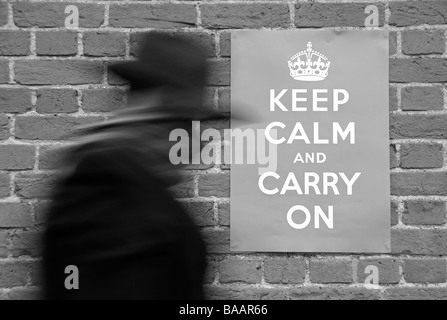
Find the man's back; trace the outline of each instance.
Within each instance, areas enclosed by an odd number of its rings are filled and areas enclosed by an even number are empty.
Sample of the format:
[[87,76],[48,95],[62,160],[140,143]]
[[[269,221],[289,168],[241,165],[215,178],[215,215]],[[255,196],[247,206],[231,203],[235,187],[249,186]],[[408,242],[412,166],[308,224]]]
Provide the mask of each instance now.
[[[44,239],[44,265],[46,297],[51,299],[203,299],[202,283],[205,266],[205,248],[197,229],[186,212],[172,197],[168,190],[169,185],[151,169],[149,160],[145,159],[144,153],[140,153],[120,142],[110,141],[106,144],[91,143],[74,151],[70,157],[74,162],[70,170],[56,187],[48,215],[47,228]],[[66,276],[64,272],[66,265],[75,265],[79,270],[79,290],[67,290],[63,284]]]

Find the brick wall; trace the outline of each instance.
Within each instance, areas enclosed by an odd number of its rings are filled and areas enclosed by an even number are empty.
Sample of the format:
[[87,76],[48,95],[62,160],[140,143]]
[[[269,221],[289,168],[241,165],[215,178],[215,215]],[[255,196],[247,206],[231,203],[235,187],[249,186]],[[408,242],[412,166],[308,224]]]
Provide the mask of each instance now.
[[[362,0],[290,1],[206,1],[169,0],[151,1],[42,1],[0,0],[0,299],[35,299],[40,284],[39,271],[39,236],[44,226],[45,196],[51,185],[58,159],[53,147],[66,145],[63,136],[78,125],[99,121],[126,104],[124,81],[106,73],[106,66],[111,61],[127,59],[135,55],[140,32],[154,29],[180,33],[199,40],[208,50],[212,68],[208,81],[207,98],[209,105],[223,112],[229,112],[230,84],[230,31],[234,29],[363,28],[366,4],[375,4],[380,9],[380,27],[390,31],[390,156],[392,253],[384,255],[280,254],[234,254],[229,251],[229,167],[191,166],[184,182],[173,190],[188,207],[202,229],[208,245],[210,266],[206,279],[210,298],[251,299],[358,299],[447,298],[447,236],[446,213],[447,187],[447,56],[446,47],[447,25],[447,0],[415,1],[366,1]],[[80,13],[80,28],[73,30],[64,29],[65,7],[75,3]],[[372,288],[363,285],[367,265],[376,265],[380,273],[380,285]],[[227,121],[214,124],[221,128],[229,125]]]

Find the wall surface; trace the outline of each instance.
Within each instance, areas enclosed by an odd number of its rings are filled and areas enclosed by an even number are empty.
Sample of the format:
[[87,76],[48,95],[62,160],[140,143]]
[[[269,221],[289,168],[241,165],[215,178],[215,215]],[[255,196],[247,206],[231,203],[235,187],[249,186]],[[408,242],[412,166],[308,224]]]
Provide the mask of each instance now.
[[[414,298],[447,299],[447,235],[446,212],[447,190],[447,57],[446,47],[447,25],[447,0],[415,1],[365,1],[361,0],[285,1],[204,0],[100,1],[0,0],[0,299],[31,299],[37,297],[40,281],[38,266],[40,251],[38,238],[44,227],[45,196],[51,187],[58,158],[53,147],[65,144],[63,136],[78,125],[99,121],[125,105],[124,81],[106,73],[108,62],[134,57],[141,31],[160,30],[180,33],[199,40],[208,50],[212,68],[208,81],[207,101],[211,107],[229,113],[230,87],[230,31],[236,29],[299,29],[303,28],[348,29],[364,28],[365,8],[369,3],[379,7],[381,28],[390,30],[390,138],[391,219],[392,253],[384,255],[314,254],[234,254],[229,251],[229,168],[197,166],[187,171],[185,182],[174,189],[181,201],[185,202],[201,227],[208,243],[210,267],[206,278],[208,295],[213,299],[398,299]],[[71,31],[64,27],[65,6],[75,4],[80,11],[80,27]],[[378,266],[380,283],[372,288],[364,284],[365,268],[369,265]],[[214,125],[221,128],[229,125],[227,120]]]

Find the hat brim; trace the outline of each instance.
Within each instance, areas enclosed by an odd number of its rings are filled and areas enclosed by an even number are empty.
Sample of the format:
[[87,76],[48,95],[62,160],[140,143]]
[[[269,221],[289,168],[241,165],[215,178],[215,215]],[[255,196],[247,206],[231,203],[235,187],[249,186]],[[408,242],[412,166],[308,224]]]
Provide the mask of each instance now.
[[[149,65],[138,61],[125,61],[123,62],[116,62],[109,65],[109,69],[121,77],[131,82],[152,82],[171,84],[177,84],[175,77],[164,73],[157,68],[153,68]],[[174,119],[172,118],[187,120],[199,120],[203,121],[210,120],[228,119],[237,120],[244,122],[257,122],[254,112],[248,112],[248,111],[230,114],[216,111],[208,107],[189,106],[186,108],[183,106],[174,106],[171,108],[167,108],[170,116],[166,118]],[[185,85],[179,82],[178,85]],[[243,109],[248,108],[245,105]]]
[[139,61],[126,61],[124,62],[116,62],[109,65],[109,69],[116,74],[121,77],[131,82],[140,83],[150,83],[169,84],[182,85],[181,82],[171,75],[164,72],[158,68],[153,67],[149,64],[143,63]]

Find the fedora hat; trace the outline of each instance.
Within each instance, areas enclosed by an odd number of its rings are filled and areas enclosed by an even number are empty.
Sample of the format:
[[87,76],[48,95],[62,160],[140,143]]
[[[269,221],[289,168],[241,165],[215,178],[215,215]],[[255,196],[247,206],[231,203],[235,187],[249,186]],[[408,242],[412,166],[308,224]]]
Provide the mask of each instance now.
[[203,120],[225,118],[225,115],[203,105],[203,95],[208,69],[205,50],[193,40],[180,35],[160,32],[148,32],[143,34],[137,56],[137,60],[113,63],[108,68],[121,77],[129,81],[131,91],[145,90],[156,87],[166,87],[170,96],[168,104],[162,106],[165,116],[183,119]]

